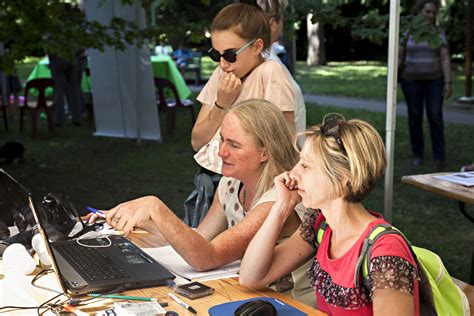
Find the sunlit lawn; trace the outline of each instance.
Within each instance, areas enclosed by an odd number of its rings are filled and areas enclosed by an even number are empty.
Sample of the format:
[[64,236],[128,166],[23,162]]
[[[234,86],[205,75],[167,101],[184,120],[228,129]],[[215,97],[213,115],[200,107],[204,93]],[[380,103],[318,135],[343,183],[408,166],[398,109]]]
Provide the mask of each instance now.
[[[316,94],[333,95],[380,100],[385,100],[387,87],[387,69],[385,63],[370,61],[346,62],[331,62],[326,66],[308,67],[305,62],[299,61],[297,64],[296,79],[299,83],[304,93]],[[453,102],[459,97],[464,95],[464,78],[462,66],[454,63],[453,68],[454,71],[453,82],[454,95],[447,102]],[[404,100],[399,86],[398,86],[398,100]]]
[[[380,100],[385,100],[387,87],[387,69],[385,63],[373,61],[341,62],[330,62],[327,66],[308,67],[304,61],[297,61],[295,78],[301,86],[303,93],[312,94],[332,95],[361,98]],[[454,64],[453,67],[454,71],[453,82],[454,95],[446,103],[454,102],[459,97],[464,95],[464,75],[462,65]],[[208,57],[203,57],[203,71],[204,77],[208,77],[217,64],[211,61]],[[400,86],[398,86],[398,100],[403,102],[403,96],[401,92]]]

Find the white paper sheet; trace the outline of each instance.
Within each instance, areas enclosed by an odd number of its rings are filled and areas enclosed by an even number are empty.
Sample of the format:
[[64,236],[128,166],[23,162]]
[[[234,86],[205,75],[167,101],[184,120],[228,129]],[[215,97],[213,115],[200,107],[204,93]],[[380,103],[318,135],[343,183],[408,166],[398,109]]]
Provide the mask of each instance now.
[[456,173],[445,175],[439,176],[435,176],[434,178],[447,181],[454,183],[459,184],[470,187],[474,185],[474,172],[459,172],[461,173]]
[[172,273],[189,280],[199,281],[214,279],[224,278],[237,276],[237,274],[240,268],[240,261],[236,261],[221,267],[209,271],[201,272],[196,271],[170,246],[164,246],[166,247],[148,248],[143,248],[141,249],[151,256],[157,261],[168,269]]

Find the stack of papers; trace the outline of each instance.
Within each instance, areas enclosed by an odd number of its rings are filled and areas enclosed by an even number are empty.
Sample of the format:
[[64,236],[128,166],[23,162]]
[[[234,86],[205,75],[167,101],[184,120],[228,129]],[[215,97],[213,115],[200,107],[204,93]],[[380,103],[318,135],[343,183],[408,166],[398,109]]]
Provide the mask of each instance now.
[[447,181],[454,183],[459,184],[470,187],[474,185],[474,172],[459,172],[461,173],[456,173],[438,176],[434,176],[434,178]]
[[188,280],[197,281],[202,281],[206,280],[233,277],[237,276],[240,268],[240,261],[236,261],[221,267],[211,270],[203,272],[197,272],[170,246],[164,246],[166,247],[150,248],[141,248],[148,254],[165,267],[172,273]]

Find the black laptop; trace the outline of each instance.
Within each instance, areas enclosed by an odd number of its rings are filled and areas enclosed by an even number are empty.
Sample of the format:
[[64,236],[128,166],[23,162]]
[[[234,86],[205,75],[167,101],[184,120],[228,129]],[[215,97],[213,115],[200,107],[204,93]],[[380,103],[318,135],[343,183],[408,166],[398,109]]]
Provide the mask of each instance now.
[[0,192],[16,192],[7,196],[1,196],[0,199],[15,199],[15,205],[24,204],[29,206],[38,224],[39,231],[46,243],[56,275],[63,291],[73,296],[91,293],[106,293],[119,292],[130,289],[167,285],[167,280],[174,279],[174,275],[126,238],[121,236],[98,237],[91,239],[80,238],[53,241],[51,237],[51,224],[47,213],[40,207],[36,207],[29,191],[4,171],[0,169]]

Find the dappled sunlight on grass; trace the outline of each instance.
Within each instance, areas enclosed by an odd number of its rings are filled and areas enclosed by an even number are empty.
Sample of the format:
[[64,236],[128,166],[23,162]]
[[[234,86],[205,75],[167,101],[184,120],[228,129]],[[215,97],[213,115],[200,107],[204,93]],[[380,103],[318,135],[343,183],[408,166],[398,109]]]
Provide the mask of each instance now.
[[[324,66],[308,67],[304,61],[298,61],[295,78],[300,85],[304,93],[315,94],[333,95],[380,100],[385,100],[387,87],[387,68],[385,63],[372,61],[340,62],[331,62]],[[454,72],[453,81],[455,97],[451,99],[454,100],[459,96],[463,95],[464,91],[464,80],[463,69],[461,65],[453,65]],[[399,88],[397,94],[399,100],[403,100],[401,89]]]

